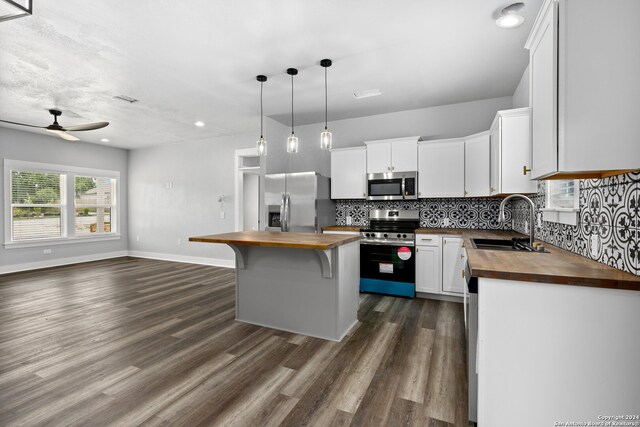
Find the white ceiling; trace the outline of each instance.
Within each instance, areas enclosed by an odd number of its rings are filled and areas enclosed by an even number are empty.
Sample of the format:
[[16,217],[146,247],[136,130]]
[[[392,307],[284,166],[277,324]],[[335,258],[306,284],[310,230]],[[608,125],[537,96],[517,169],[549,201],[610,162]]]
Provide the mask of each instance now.
[[[111,139],[108,145],[131,148],[259,131],[259,84],[254,80],[257,73],[269,76],[264,89],[265,114],[289,126],[290,118],[290,81],[284,70],[294,66],[301,71],[295,79],[296,124],[318,123],[324,120],[323,73],[318,60],[330,57],[335,63],[329,70],[329,116],[334,120],[511,95],[527,63],[527,52],[522,48],[542,0],[526,0],[525,25],[513,30],[499,29],[494,21],[495,12],[510,3],[499,0],[304,0],[184,1],[152,0],[34,0],[34,16],[0,23],[0,119],[45,126],[51,122],[47,109],[54,107],[64,110],[61,124],[71,125],[95,121],[111,121],[111,125],[98,131],[75,133],[85,141],[99,144],[101,138]],[[357,100],[352,92],[374,88],[383,91],[381,96]],[[112,98],[117,95],[127,95],[141,100],[134,105]],[[197,119],[207,123],[202,129],[192,125]]]

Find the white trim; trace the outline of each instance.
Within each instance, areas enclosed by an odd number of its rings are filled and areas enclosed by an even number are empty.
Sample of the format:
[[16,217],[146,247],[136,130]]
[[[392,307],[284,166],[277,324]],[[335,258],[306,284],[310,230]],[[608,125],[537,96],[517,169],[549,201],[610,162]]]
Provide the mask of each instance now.
[[95,174],[102,176],[118,179],[120,178],[120,172],[118,171],[73,166],[24,161],[8,159],[4,158],[4,167],[12,169],[27,169],[31,171],[62,173],[66,173],[71,172],[75,174],[82,174],[82,176],[88,176],[86,174],[94,175]]
[[188,263],[212,266],[234,268],[235,266],[235,260],[231,259],[221,259],[206,257],[201,257],[152,252],[140,251],[128,251],[128,256],[133,257],[150,259]]
[[53,259],[49,260],[25,263],[6,265],[8,266],[0,266],[0,275],[11,273],[54,267],[88,262],[127,256],[127,251],[118,251],[112,252],[86,255]]
[[[263,185],[262,169],[263,163],[263,157],[257,155],[256,148],[246,148],[244,149],[236,149],[234,152],[234,190],[235,194],[234,225],[234,231],[242,231],[244,227],[243,220],[243,200],[243,190],[244,174],[246,173],[260,176],[259,185],[261,189]],[[257,157],[260,166],[254,167],[242,167],[242,157]],[[263,228],[262,221],[262,209],[259,209],[259,228]]]
[[121,239],[122,235],[118,234],[105,233],[101,235],[95,235],[84,237],[57,238],[49,239],[40,239],[16,241],[3,244],[6,249],[12,249],[59,245],[74,244],[92,242],[112,241]]

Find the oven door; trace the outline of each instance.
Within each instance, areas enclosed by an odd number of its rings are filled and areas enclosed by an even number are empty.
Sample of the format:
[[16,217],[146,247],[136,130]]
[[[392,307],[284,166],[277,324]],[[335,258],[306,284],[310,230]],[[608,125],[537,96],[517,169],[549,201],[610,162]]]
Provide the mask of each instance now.
[[410,297],[415,297],[415,246],[405,244],[389,244],[361,243],[360,248],[360,291]]

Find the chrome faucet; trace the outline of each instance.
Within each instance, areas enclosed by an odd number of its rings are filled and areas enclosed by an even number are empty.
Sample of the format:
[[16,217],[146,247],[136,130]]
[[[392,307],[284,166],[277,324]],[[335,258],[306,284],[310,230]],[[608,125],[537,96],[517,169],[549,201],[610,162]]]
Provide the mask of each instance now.
[[524,195],[520,194],[513,194],[503,199],[500,205],[500,211],[498,220],[501,224],[505,222],[505,215],[504,211],[506,204],[506,202],[513,198],[521,198],[525,200],[529,203],[530,207],[530,216],[529,227],[530,235],[529,240],[529,244],[533,249],[533,244],[535,240],[535,206],[532,200],[528,197]]

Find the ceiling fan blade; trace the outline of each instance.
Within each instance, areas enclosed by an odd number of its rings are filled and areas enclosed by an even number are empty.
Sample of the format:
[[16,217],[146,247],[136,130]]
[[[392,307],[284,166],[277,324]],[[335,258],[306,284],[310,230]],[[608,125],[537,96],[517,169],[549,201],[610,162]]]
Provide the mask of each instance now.
[[82,125],[70,126],[63,128],[67,131],[83,131],[94,130],[98,129],[103,128],[109,125],[109,122],[98,122],[94,123],[86,124]]
[[55,130],[47,129],[47,131],[54,133],[59,136],[59,137],[68,141],[79,141],[80,139],[63,131],[59,130]]
[[0,122],[2,122],[17,125],[26,126],[36,128],[46,128],[46,126],[38,126],[26,124],[15,122],[3,120],[0,120]]

